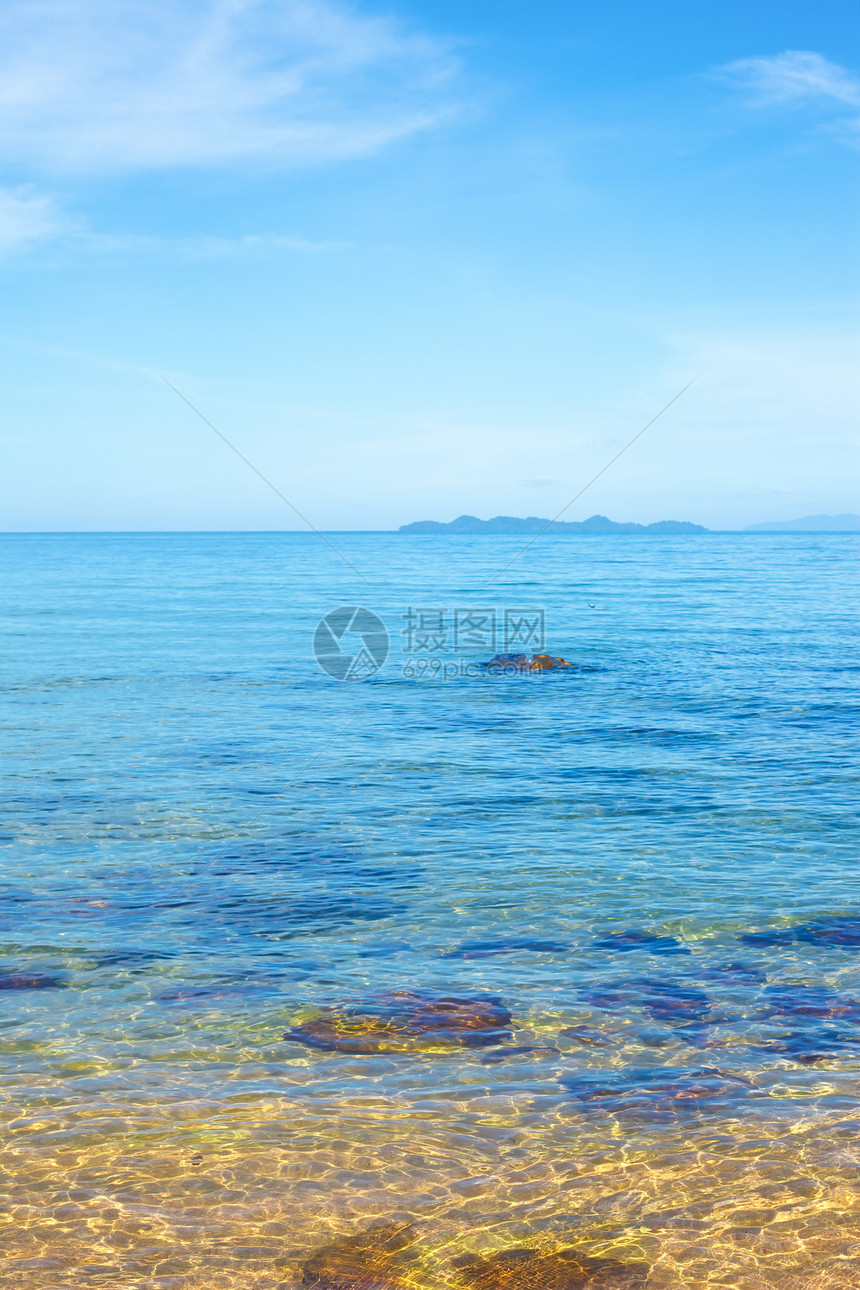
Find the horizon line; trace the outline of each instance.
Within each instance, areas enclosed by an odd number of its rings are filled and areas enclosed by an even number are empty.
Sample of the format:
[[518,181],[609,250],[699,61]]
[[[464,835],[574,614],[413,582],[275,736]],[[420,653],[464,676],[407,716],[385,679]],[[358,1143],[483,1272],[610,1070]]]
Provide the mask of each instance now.
[[[253,534],[279,534],[312,537],[313,533],[302,528],[288,529],[273,528],[263,529],[242,528],[198,529],[139,528],[131,529],[35,529],[0,529],[0,537],[25,536],[118,535],[170,535]],[[647,532],[645,525],[640,533],[617,530],[555,531],[551,536],[564,537],[676,537],[693,538],[698,536],[726,533],[741,533],[770,536],[787,533],[848,534],[859,533],[860,529],[761,529],[760,524],[781,524],[785,521],[761,521],[741,528],[710,528],[698,525],[700,532]],[[521,536],[521,531],[458,531],[448,530],[420,533],[402,533],[401,528],[368,529],[320,529],[319,532],[349,534],[398,534],[405,537],[495,538]]]

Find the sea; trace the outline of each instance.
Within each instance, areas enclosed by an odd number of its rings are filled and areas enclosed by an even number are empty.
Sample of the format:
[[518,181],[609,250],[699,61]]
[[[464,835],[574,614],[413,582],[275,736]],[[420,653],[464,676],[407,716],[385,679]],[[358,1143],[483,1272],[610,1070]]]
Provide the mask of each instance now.
[[[0,884],[0,1030],[4,1287],[275,1290],[673,1288],[848,1290],[860,1280],[860,911],[857,864],[858,534],[544,535],[523,549],[523,535],[244,532],[8,535],[2,536],[2,872]],[[537,673],[486,664],[496,655],[541,652],[571,665]]]

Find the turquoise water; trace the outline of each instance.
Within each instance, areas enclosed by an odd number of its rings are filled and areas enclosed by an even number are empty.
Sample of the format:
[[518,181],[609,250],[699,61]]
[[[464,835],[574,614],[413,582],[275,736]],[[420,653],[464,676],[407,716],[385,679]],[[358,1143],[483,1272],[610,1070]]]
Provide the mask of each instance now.
[[[456,1258],[536,1244],[620,1261],[597,1286],[644,1266],[649,1286],[850,1286],[860,1243],[855,1181],[860,1020],[860,911],[856,875],[857,537],[845,534],[546,537],[492,582],[522,543],[517,537],[330,535],[366,584],[312,534],[5,535],[1,984],[10,1285],[260,1286],[348,1284],[308,1274],[312,1252],[379,1219],[408,1219],[417,1233],[408,1269],[349,1284],[459,1285]],[[544,610],[547,649],[577,666],[537,676],[491,676],[479,666],[493,651],[449,646],[437,671],[403,655],[408,610],[444,610]],[[319,618],[342,605],[361,605],[381,616],[392,638],[386,665],[360,684],[330,678],[311,647]],[[422,1024],[439,996],[478,1018],[477,1032]],[[502,1022],[482,1033],[479,1018],[493,1008]]]

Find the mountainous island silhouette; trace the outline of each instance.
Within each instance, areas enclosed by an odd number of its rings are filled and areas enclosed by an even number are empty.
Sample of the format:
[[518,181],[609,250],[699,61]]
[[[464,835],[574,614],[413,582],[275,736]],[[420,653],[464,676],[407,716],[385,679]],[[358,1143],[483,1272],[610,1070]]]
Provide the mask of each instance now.
[[597,514],[583,521],[563,521],[531,516],[522,518],[501,515],[485,521],[470,515],[463,515],[448,523],[431,520],[418,521],[399,526],[400,533],[529,533],[543,531],[565,533],[704,533],[710,531],[703,526],[684,521],[666,520],[644,525],[632,522],[615,522],[602,515]]

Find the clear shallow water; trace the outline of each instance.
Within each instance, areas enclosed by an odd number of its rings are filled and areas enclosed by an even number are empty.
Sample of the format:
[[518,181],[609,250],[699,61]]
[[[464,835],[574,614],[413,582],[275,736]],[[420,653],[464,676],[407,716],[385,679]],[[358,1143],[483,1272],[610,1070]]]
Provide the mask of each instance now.
[[[856,1178],[860,1049],[860,912],[856,876],[856,536],[547,537],[488,588],[521,540],[358,534],[333,538],[372,585],[363,585],[313,534],[4,536],[3,788],[0,999],[8,1284],[255,1287],[347,1283],[307,1270],[314,1251],[382,1219],[412,1222],[411,1261],[353,1281],[355,1287],[465,1285],[455,1260],[520,1247],[568,1247],[607,1260],[596,1286],[627,1285],[624,1268],[646,1266],[648,1287],[854,1286],[860,1239]],[[518,678],[472,673],[441,683],[403,675],[400,633],[407,607],[544,607],[548,649],[581,665],[570,673]],[[334,607],[358,602],[382,615],[393,636],[387,667],[363,684],[337,682],[320,671],[310,648],[316,621]],[[504,1011],[503,1035],[403,1034],[404,993]],[[304,1044],[322,1014],[369,1052]],[[387,1008],[395,1041],[367,1037],[371,1008]],[[489,1275],[483,1286],[539,1285],[526,1265],[518,1282]]]

